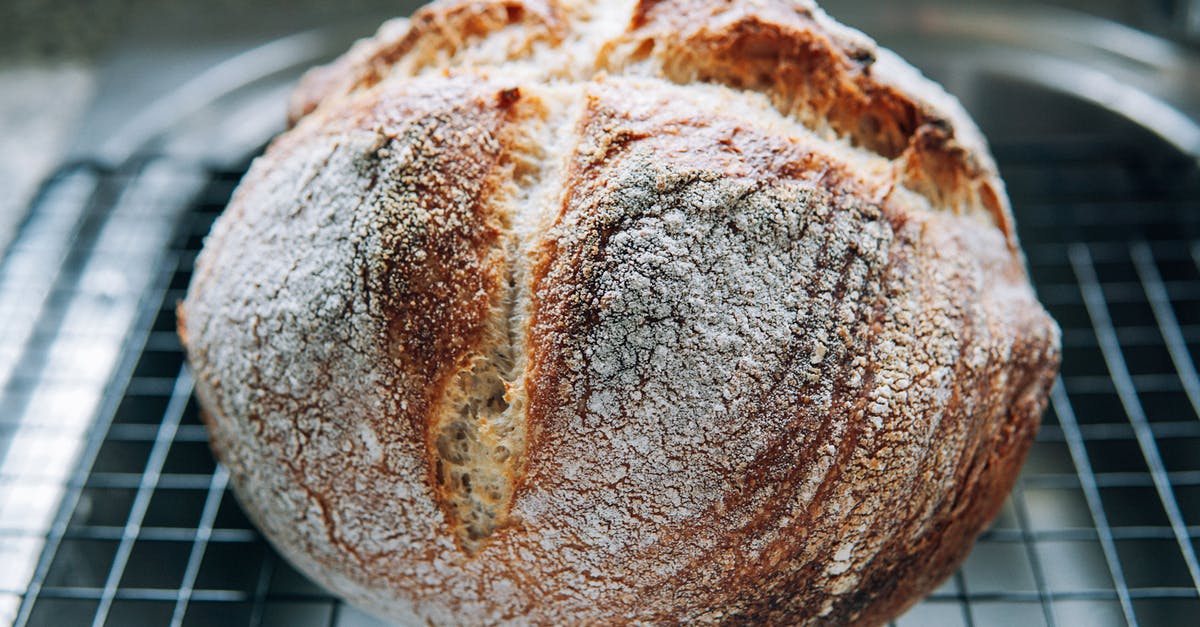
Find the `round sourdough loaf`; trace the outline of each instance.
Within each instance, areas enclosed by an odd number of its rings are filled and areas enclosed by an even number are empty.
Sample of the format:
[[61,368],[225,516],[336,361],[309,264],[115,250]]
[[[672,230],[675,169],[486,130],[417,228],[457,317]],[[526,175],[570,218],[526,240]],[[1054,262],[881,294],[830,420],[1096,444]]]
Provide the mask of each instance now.
[[1034,435],[1058,362],[1059,332],[1031,292],[1001,180],[980,134],[955,101],[898,58],[803,0],[448,0],[428,5],[305,78],[292,103],[293,126],[255,162],[207,241],[178,318],[214,447],[246,511],[277,548],[302,571],[356,604],[402,623],[459,624],[675,623],[878,624],[900,613],[950,574],[1004,501]]

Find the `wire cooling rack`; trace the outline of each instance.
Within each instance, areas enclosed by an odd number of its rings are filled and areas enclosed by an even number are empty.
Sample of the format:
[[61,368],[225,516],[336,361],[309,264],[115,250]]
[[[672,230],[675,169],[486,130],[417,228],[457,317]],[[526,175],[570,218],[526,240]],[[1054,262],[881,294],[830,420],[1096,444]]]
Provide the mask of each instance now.
[[[0,541],[0,619],[22,627],[76,625],[366,626],[379,624],[306,580],[277,556],[245,518],[228,490],[226,473],[210,457],[175,328],[174,307],[187,285],[196,251],[244,171],[146,157],[114,170],[92,162],[66,166],[46,185],[17,241],[0,262]],[[1030,268],[1042,300],[1063,327],[1064,364],[1039,436],[1012,497],[958,574],[896,623],[902,626],[1200,625],[1200,571],[1195,550],[1200,534],[1200,377],[1195,366],[1200,345],[1200,180],[1194,163],[1170,156],[1149,142],[1095,137],[995,145],[1014,202]],[[115,221],[136,238],[158,223],[163,241],[152,257],[128,258],[127,248],[111,238]],[[129,311],[95,318],[122,288],[138,292]],[[125,279],[108,288],[95,263],[117,264]],[[45,251],[29,244],[38,229],[59,234]],[[80,298],[95,307],[76,321]],[[42,262],[21,261],[36,252]]]

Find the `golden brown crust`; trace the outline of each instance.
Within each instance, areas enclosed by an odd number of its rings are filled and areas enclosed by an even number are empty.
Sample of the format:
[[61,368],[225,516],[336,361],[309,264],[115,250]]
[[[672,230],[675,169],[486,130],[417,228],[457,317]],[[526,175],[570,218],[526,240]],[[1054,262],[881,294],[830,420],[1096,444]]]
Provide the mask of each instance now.
[[[1058,330],[1033,296],[987,151],[964,136],[960,121],[939,125],[899,86],[872,93],[842,58],[858,59],[855,36],[812,11],[780,16],[781,2],[682,26],[672,18],[700,5],[646,2],[610,36],[579,35],[580,24],[564,19],[554,41],[596,54],[583,77],[550,80],[504,59],[407,80],[404,68],[429,65],[450,30],[428,30],[386,64],[368,63],[380,76],[330,91],[256,162],[205,246],[179,320],[215,448],[250,516],[293,563],[340,594],[396,621],[435,623],[658,623],[881,624],[920,598],[954,569],[1007,495],[1032,438],[1058,363]],[[508,487],[495,522],[464,535],[463,482],[448,487],[439,432],[476,392],[496,402],[470,436],[469,457],[491,452],[493,417],[517,416],[523,449],[498,469]],[[701,59],[709,48],[726,51],[741,72],[761,61],[810,69],[835,84],[794,87],[808,105],[838,110],[823,122],[780,106],[769,85],[733,90],[719,71],[684,84],[653,57],[716,69],[724,61]],[[542,56],[560,44],[521,51],[511,43],[529,24],[506,17],[454,57],[476,59],[500,37],[503,50]],[[432,4],[423,14],[498,15],[489,3]],[[952,210],[961,186],[983,187],[976,201],[989,212]],[[854,115],[889,114],[895,126],[854,123]],[[537,15],[580,15],[579,6],[554,5]],[[764,58],[758,36],[789,54]],[[656,47],[616,61],[644,37]],[[595,75],[605,62],[628,71]]]
[[[769,0],[753,3],[732,3],[721,0],[638,0],[628,34],[609,45],[634,51],[634,57],[653,54],[662,59],[662,75],[677,82],[710,81],[766,93],[778,109],[814,129],[830,131],[897,163],[903,183],[938,205],[959,212],[984,211],[1013,239],[1008,209],[997,196],[998,175],[970,120],[952,103],[947,105],[940,89],[920,79],[899,84],[887,75],[895,70],[895,60],[887,51],[887,68],[876,65],[881,53],[870,40],[833,22],[811,2]],[[615,68],[630,60],[612,52],[607,65]]]
[[[430,87],[394,86],[370,98],[352,99],[336,118],[313,117],[274,144],[253,167],[205,247],[181,319],[196,377],[197,393],[211,417],[213,443],[259,526],[303,567],[327,569],[348,578],[334,588],[361,587],[392,575],[370,566],[386,559],[423,560],[433,549],[411,538],[444,536],[437,546],[457,552],[434,485],[429,423],[452,376],[469,361],[504,287],[506,256],[501,237],[505,220],[493,202],[507,184],[514,100],[510,87],[446,80]],[[399,498],[395,508],[379,506]]]
[[[412,77],[430,69],[458,71],[463,64],[490,67],[534,57],[539,46],[568,58],[559,62],[537,59],[550,72],[542,78],[561,78],[562,71],[581,81],[600,73],[649,73],[678,83],[711,82],[764,93],[781,112],[821,134],[840,136],[892,162],[898,183],[927,198],[933,206],[961,213],[982,215],[999,227],[1016,250],[1011,213],[1001,180],[979,132],[956,102],[889,51],[877,48],[870,39],[829,19],[811,0],[760,0],[756,2],[727,2],[723,0],[638,0],[624,17],[605,14],[622,10],[622,5],[594,5],[585,0],[445,0],[419,9],[407,30],[394,24],[329,66],[309,72],[293,100],[290,115],[293,122],[317,107],[321,101],[368,87],[387,76]],[[626,27],[610,34],[603,29],[613,20]],[[501,36],[515,26],[521,29],[519,36]],[[494,35],[501,44],[483,46]]]
[[[636,518],[669,520],[670,502],[635,490],[640,478],[668,491],[718,485],[712,494],[694,494],[687,523],[638,525],[639,548],[604,566],[609,576],[639,581],[637,597],[651,621],[881,623],[934,587],[964,558],[971,541],[998,511],[1029,445],[1056,365],[1056,331],[1024,287],[1023,273],[1000,236],[978,237],[975,222],[893,206],[861,204],[869,189],[840,163],[783,138],[762,136],[743,124],[688,108],[677,94],[649,97],[645,89],[604,89],[594,96],[581,133],[589,150],[574,163],[561,219],[534,274],[535,309],[529,427],[541,435],[530,444],[527,481],[559,496],[564,506],[549,518],[566,519],[589,498],[603,502],[605,472],[593,481],[562,477],[564,458],[583,468],[614,462],[627,467],[623,498],[637,497]],[[637,403],[659,385],[676,395],[687,385],[669,364],[638,364],[629,333],[665,323],[643,317],[608,335],[600,331],[611,309],[631,311],[613,291],[625,267],[638,268],[640,254],[613,254],[613,238],[651,225],[664,206],[695,207],[696,199],[730,197],[715,215],[688,215],[689,228],[709,232],[702,246],[716,246],[712,229],[739,214],[770,216],[796,203],[814,203],[805,225],[762,248],[794,264],[809,323],[752,352],[758,362],[778,364],[763,372],[729,373],[737,391],[725,412],[703,414],[704,453],[668,443],[688,433],[657,433],[666,408]],[[617,372],[637,382],[614,402],[617,413],[597,420],[588,406],[598,394],[621,394],[621,385],[595,373],[606,349],[624,357]],[[650,466],[601,444],[621,437],[610,422],[659,440]],[[697,295],[672,284],[668,274],[650,282],[665,293],[643,301],[647,305]],[[655,190],[645,207],[622,206],[621,198],[638,197],[638,186]],[[709,294],[714,312],[736,300],[737,295]],[[680,469],[668,477],[654,475],[653,466],[675,463]],[[715,366],[726,358],[711,346],[702,352]],[[689,322],[685,317],[665,337],[681,337]],[[722,458],[730,465],[706,476],[705,467]],[[593,364],[572,362],[581,350],[594,354]],[[1012,284],[989,285],[987,277],[1003,277]],[[580,491],[577,501],[561,493]],[[692,248],[697,262],[708,257]]]
[[374,37],[358,42],[352,50],[328,65],[315,68],[306,73],[291,100],[288,117],[291,125],[314,110],[323,100],[371,87],[393,72],[395,65],[405,58],[416,61],[403,69],[406,73],[416,74],[428,65],[452,59],[459,50],[504,28],[519,25],[524,29],[522,37],[526,47],[540,41],[558,42],[562,38],[562,25],[552,0],[445,0],[418,9],[410,20],[398,20],[385,23]]

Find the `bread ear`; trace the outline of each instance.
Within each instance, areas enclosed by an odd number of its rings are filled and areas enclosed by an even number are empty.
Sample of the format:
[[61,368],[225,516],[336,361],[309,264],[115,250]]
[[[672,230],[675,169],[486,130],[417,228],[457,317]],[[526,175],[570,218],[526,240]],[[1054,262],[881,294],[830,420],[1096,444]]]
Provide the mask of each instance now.
[[832,20],[810,0],[767,0],[751,3],[727,2],[723,0],[638,0],[628,32],[608,43],[600,55],[608,72],[649,71],[677,83],[712,82],[765,94],[779,111],[821,136],[844,138],[856,146],[892,161],[900,183],[928,199],[933,208],[977,216],[996,225],[1015,244],[1010,212],[998,173],[980,132],[955,99],[891,52],[877,47],[869,38]]

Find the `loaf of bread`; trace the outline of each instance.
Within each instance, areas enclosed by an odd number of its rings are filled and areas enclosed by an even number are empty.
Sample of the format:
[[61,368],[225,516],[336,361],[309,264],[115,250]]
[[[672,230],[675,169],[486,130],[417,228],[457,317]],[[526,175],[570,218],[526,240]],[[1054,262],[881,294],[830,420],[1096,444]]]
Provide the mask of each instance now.
[[1003,504],[1031,442],[1058,364],[1059,331],[1031,290],[1004,189],[982,137],[955,100],[895,56],[801,0],[438,0],[305,78],[292,103],[293,126],[255,162],[205,244],[178,319],[214,448],[248,514],[288,561],[347,600],[403,624],[879,624],[903,611],[950,575]]

